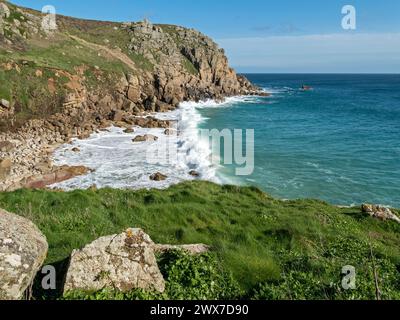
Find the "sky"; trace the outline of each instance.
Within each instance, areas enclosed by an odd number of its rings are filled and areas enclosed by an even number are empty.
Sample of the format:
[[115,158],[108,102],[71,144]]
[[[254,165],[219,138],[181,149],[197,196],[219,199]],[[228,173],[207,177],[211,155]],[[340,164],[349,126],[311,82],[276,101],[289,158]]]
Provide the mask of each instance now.
[[[137,21],[146,18],[155,23],[169,23],[194,28],[212,37],[219,45],[225,49],[232,66],[240,72],[296,73],[400,73],[400,0],[301,0],[118,0],[13,0],[12,3],[40,10],[44,5],[53,5],[56,9],[57,13],[82,18],[113,21]],[[356,30],[345,30],[342,26],[342,7],[350,4],[356,9]]]

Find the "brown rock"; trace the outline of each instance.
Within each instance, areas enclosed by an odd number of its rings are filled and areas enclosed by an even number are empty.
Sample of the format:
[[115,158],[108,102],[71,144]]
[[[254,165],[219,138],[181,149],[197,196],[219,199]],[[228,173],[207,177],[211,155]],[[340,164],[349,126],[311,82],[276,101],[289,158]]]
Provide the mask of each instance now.
[[153,173],[150,177],[150,180],[155,181],[163,181],[167,179],[168,178],[167,176],[162,174],[158,172],[154,174]]
[[129,87],[127,95],[128,99],[133,102],[136,103],[140,101],[141,101],[141,97],[140,90],[136,87]]
[[10,158],[6,158],[4,159],[0,159],[0,179],[6,179],[7,177],[11,172],[12,165],[12,161]]
[[63,166],[61,167],[55,167],[52,172],[42,175],[35,175],[30,177],[26,179],[22,186],[29,189],[42,189],[50,185],[68,180],[77,176],[84,175],[92,171],[88,168],[83,166]]
[[15,147],[16,146],[12,143],[8,141],[1,141],[0,144],[0,151],[3,152],[8,152],[12,151]]
[[132,128],[128,128],[124,130],[124,133],[131,134],[129,133],[133,133],[136,131]]
[[194,177],[200,177],[200,175],[197,171],[193,170],[192,169],[189,173],[189,175],[190,175]]
[[116,110],[118,111],[113,111],[112,113],[111,120],[116,121],[122,121],[123,119],[124,113],[120,110]]
[[147,135],[139,136],[136,137],[132,140],[134,143],[139,142],[153,142],[158,140],[158,137],[154,136],[155,135],[145,134]]

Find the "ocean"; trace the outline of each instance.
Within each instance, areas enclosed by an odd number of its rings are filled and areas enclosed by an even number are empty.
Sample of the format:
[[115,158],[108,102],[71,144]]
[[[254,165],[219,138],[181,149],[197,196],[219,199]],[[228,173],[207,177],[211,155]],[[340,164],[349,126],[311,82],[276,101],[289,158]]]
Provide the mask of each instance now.
[[[110,128],[110,131],[96,133],[86,140],[75,140],[72,145],[65,145],[56,151],[54,158],[56,164],[83,165],[96,169],[93,173],[64,182],[55,186],[66,189],[87,188],[94,184],[98,187],[133,188],[164,188],[181,181],[196,179],[189,174],[192,169],[200,174],[201,179],[222,183],[256,186],[275,197],[286,199],[309,198],[321,199],[337,205],[354,205],[366,202],[400,207],[400,75],[362,75],[294,74],[247,74],[250,80],[270,93],[270,97],[234,97],[221,104],[211,101],[197,103],[185,102],[174,112],[154,115],[160,118],[177,120],[176,128],[180,135],[166,136],[161,129],[138,129],[132,134],[125,134],[121,128]],[[199,129],[254,130],[254,169],[249,176],[236,176],[237,164],[224,164],[226,155],[222,153],[219,164],[211,162],[212,147],[199,133]],[[159,136],[158,142],[132,144],[132,138],[143,133],[150,133]],[[160,171],[169,177],[165,182],[150,181],[149,175]],[[79,147],[82,152],[76,153],[70,151],[73,146]],[[312,86],[313,90],[302,90],[302,85]]]

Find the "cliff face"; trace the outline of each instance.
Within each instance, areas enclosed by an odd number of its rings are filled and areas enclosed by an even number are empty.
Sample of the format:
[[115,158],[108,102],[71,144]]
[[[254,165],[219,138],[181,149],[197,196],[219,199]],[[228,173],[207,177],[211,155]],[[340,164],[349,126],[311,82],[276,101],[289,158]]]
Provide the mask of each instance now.
[[230,68],[223,50],[209,38],[195,30],[169,25],[154,25],[147,21],[135,23],[118,23],[82,20],[61,16],[56,17],[57,30],[48,18],[36,11],[18,7],[0,0],[0,178],[0,190],[20,182],[23,187],[33,174],[48,174],[52,164],[48,160],[49,147],[69,141],[74,137],[86,137],[92,132],[112,124],[127,125],[135,124],[138,116],[142,116],[154,111],[161,112],[175,109],[180,102],[187,100],[222,99],[227,96],[259,93],[258,89]]
[[[242,77],[238,76],[229,65],[223,50],[209,38],[195,30],[169,25],[153,25],[147,21],[136,23],[115,23],[81,20],[60,16],[56,16],[57,30],[47,30],[43,22],[44,16],[37,12],[0,2],[0,46],[1,76],[6,81],[22,84],[33,79],[36,85],[31,88],[2,84],[0,93],[3,100],[2,107],[4,111],[0,117],[8,119],[14,115],[17,123],[25,122],[14,112],[22,109],[30,114],[30,118],[44,118],[52,114],[65,111],[61,106],[85,107],[85,102],[95,107],[97,103],[104,104],[104,97],[111,95],[105,100],[111,100],[116,110],[122,109],[129,112],[152,111],[164,111],[185,100],[220,99],[226,96],[254,93],[258,90]],[[40,116],[36,109],[41,108],[40,104],[53,105]]]

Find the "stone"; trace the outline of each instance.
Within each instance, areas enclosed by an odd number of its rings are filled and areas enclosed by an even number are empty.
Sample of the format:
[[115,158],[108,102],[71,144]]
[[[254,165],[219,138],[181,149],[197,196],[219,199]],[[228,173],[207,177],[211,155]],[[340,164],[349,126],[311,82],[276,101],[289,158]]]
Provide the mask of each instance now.
[[9,101],[5,99],[1,99],[0,102],[0,106],[6,109],[9,109],[10,107],[10,103]]
[[196,172],[198,171],[192,170],[189,172],[189,176],[190,175],[194,177],[200,177],[200,173]]
[[0,179],[6,179],[9,174],[10,174],[12,167],[12,161],[10,158],[6,158],[4,159],[0,159]]
[[0,151],[3,152],[8,152],[12,151],[15,147],[16,146],[12,143],[8,141],[1,141],[0,144]]
[[139,102],[141,99],[141,94],[139,88],[130,86],[128,90],[127,96],[129,100],[135,103]]
[[10,15],[10,11],[8,7],[5,3],[1,2],[0,3],[0,18],[8,18]]
[[122,121],[123,119],[123,117],[124,113],[120,110],[116,110],[118,111],[113,111],[112,113],[111,120],[116,121]]
[[75,147],[71,149],[71,151],[76,153],[80,152],[80,149],[77,147]]
[[24,218],[0,209],[0,300],[18,300],[23,298],[25,292],[31,285],[36,275],[46,258],[48,249],[46,238],[36,226],[30,221]]
[[374,218],[384,221],[389,220],[396,221],[394,222],[400,223],[400,217],[393,213],[392,210],[387,207],[382,206],[378,205],[364,204],[362,206],[362,212],[367,214]]
[[134,86],[134,87],[139,86],[139,80],[137,76],[130,74],[128,74],[127,79],[127,80],[129,84],[129,85]]
[[139,142],[154,142],[158,140],[158,137],[150,134],[148,134],[141,136],[137,136],[132,140],[134,143]]
[[165,282],[161,273],[158,267],[153,248],[154,244],[150,237],[140,229],[129,229],[123,233],[100,238],[80,250],[74,250],[71,256],[70,263],[67,273],[64,288],[65,293],[76,290],[85,291],[98,291],[106,288],[118,290],[122,292],[127,292],[136,289],[140,289],[162,293],[165,289]]
[[92,171],[88,168],[83,166],[63,166],[59,167],[54,167],[52,171],[46,174],[34,175],[26,179],[22,186],[28,189],[42,189],[48,186],[53,184],[58,183],[74,178],[74,177],[84,175]]
[[136,131],[132,128],[128,128],[124,130],[124,133],[130,134],[135,132]]
[[150,176],[150,180],[155,181],[163,181],[167,179],[168,177],[165,175],[161,173],[157,172],[158,173],[153,174]]

